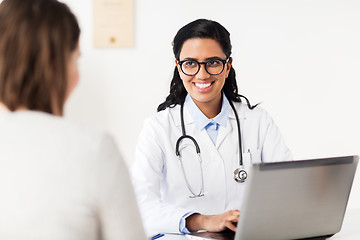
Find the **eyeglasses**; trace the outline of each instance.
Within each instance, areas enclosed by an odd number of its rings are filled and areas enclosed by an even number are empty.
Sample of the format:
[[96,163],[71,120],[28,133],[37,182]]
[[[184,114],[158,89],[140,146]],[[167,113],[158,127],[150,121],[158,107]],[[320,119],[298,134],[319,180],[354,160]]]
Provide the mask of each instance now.
[[193,76],[197,74],[199,72],[201,63],[202,64],[204,64],[205,69],[208,74],[213,75],[217,75],[222,73],[224,69],[225,65],[225,63],[227,63],[230,58],[229,58],[225,60],[219,59],[212,59],[208,60],[205,62],[199,62],[195,60],[191,60],[177,61],[180,66],[181,70],[185,75],[189,76]]

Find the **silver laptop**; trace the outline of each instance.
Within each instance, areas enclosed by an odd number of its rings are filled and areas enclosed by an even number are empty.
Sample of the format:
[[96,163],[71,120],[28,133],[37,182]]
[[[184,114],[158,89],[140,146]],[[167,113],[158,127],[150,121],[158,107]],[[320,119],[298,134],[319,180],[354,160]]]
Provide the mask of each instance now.
[[224,234],[197,233],[188,237],[208,239],[263,240],[270,240],[314,238],[320,238],[324,239],[331,236],[340,231],[355,173],[359,156],[340,157],[284,162],[254,164],[250,171],[242,208],[235,236],[228,233],[224,239]]

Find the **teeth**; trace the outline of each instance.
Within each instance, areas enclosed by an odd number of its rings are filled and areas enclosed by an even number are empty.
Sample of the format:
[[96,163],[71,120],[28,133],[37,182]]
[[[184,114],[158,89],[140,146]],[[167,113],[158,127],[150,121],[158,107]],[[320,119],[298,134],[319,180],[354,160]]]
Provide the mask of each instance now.
[[195,83],[195,86],[201,89],[203,89],[208,87],[212,84],[210,83]]

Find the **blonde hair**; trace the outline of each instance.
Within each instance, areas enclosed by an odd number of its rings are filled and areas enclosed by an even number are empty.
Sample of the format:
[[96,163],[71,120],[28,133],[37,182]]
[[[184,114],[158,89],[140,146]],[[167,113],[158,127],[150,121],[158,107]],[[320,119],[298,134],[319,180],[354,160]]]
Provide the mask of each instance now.
[[67,65],[72,52],[77,48],[80,32],[77,20],[70,10],[66,5],[55,0],[4,0],[0,5],[0,100],[9,110],[14,111],[22,107],[32,110],[36,110],[58,115],[62,115],[67,89]]

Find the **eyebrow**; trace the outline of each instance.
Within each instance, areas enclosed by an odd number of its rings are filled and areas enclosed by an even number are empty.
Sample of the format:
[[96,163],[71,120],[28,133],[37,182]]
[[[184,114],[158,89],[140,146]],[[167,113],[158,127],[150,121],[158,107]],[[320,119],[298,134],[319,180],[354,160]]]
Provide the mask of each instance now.
[[[223,59],[217,56],[213,56],[215,57],[210,57],[205,59],[205,61],[214,60],[221,60]],[[183,60],[181,61],[190,61],[188,60],[192,61],[190,60],[200,61],[198,59],[189,57],[187,58],[186,58]]]

